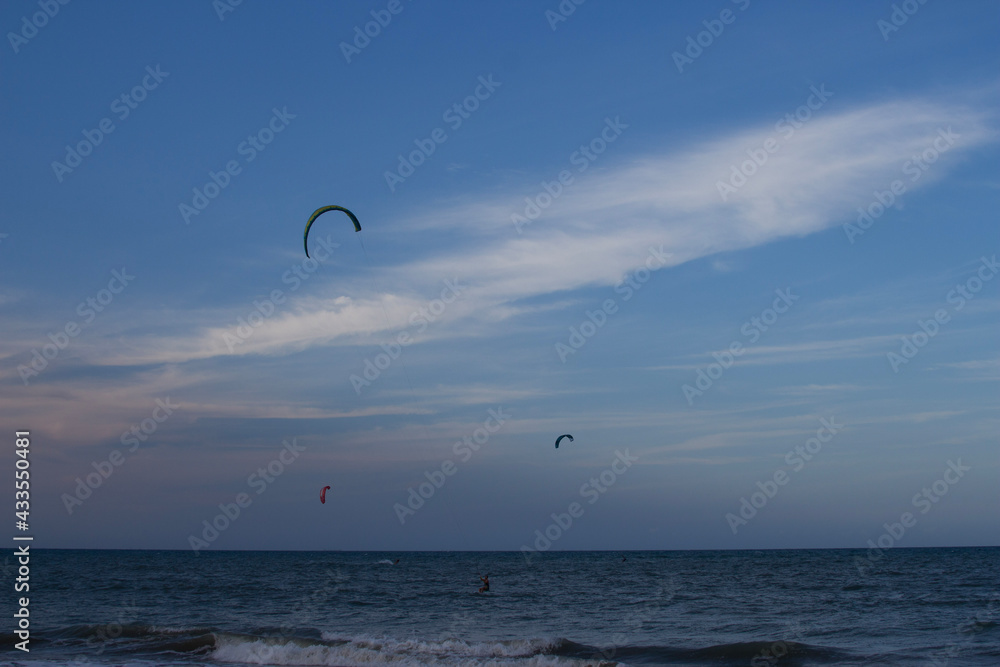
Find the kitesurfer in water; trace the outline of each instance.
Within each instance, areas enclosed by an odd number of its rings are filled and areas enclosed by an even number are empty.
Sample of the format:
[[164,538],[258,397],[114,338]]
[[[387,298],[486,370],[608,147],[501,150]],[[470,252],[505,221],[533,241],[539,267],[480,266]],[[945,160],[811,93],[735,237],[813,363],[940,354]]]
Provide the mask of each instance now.
[[489,585],[488,572],[485,577],[479,576],[484,585],[478,589],[479,593],[489,592]]
[[394,565],[399,563],[400,561],[400,559],[398,558],[394,561],[393,565],[394,563]]

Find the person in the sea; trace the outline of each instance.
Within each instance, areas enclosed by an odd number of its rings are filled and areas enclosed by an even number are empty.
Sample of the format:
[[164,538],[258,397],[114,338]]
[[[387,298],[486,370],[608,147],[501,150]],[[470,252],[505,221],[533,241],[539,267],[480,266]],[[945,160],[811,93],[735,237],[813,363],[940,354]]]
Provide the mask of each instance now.
[[394,565],[399,563],[400,561],[400,559],[398,558],[394,561],[393,565],[394,563]]
[[489,585],[488,572],[485,577],[479,576],[484,585],[478,589],[479,593],[489,592]]

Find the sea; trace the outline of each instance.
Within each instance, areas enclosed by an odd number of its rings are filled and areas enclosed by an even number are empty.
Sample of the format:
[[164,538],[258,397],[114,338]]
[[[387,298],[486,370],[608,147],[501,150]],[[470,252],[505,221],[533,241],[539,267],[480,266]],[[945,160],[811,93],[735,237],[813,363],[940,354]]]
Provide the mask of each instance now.
[[[4,665],[229,665],[731,665],[788,667],[818,665],[1000,665],[1000,548],[896,548],[885,550],[650,551],[629,552],[240,552],[43,550],[31,551],[29,652],[19,651],[11,615],[18,595],[9,594]],[[480,576],[488,574],[490,590],[479,594]]]

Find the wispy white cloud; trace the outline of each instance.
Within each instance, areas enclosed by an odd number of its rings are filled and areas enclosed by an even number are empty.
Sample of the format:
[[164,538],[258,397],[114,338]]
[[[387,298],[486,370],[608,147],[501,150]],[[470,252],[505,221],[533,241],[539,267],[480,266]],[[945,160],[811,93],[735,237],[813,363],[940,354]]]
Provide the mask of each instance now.
[[[740,365],[767,365],[817,362],[876,356],[885,354],[888,345],[898,342],[898,335],[881,335],[842,339],[833,339],[769,346],[760,345],[746,346],[739,361]],[[687,356],[700,360],[690,363],[660,365],[647,368],[647,370],[694,370],[705,367],[705,359],[712,350],[708,350],[703,354]]]
[[961,362],[943,363],[935,365],[933,368],[951,368],[963,370],[982,371],[996,371],[1000,370],[1000,358],[985,359],[972,360]]
[[929,372],[951,371],[949,381],[954,382],[994,382],[1000,380],[1000,357],[990,359],[981,359],[958,362],[936,364],[926,369]]
[[[723,202],[715,184],[729,177],[730,166],[746,159],[745,151],[774,136],[774,127],[765,126],[707,140],[682,150],[642,155],[585,173],[519,236],[510,221],[511,214],[522,209],[524,196],[535,194],[535,184],[442,207],[399,223],[397,231],[431,235],[421,255],[404,264],[379,269],[380,294],[351,283],[352,295],[344,294],[344,285],[327,284],[328,295],[298,296],[232,352],[224,342],[244,304],[219,319],[227,325],[204,326],[201,321],[170,336],[126,337],[112,346],[81,348],[81,354],[94,363],[170,363],[230,354],[284,354],[317,345],[371,343],[370,336],[407,327],[406,313],[416,312],[440,291],[442,280],[456,278],[468,286],[462,296],[440,315],[440,325],[428,328],[428,336],[461,336],[465,332],[481,333],[476,323],[514,317],[531,310],[516,302],[591,286],[616,284],[626,272],[644,264],[653,246],[671,254],[667,267],[721,252],[748,248],[784,238],[814,233],[845,221],[858,205],[867,203],[873,191],[902,176],[901,164],[932,144],[941,129],[950,128],[959,135],[955,143],[921,179],[907,186],[912,190],[942,177],[965,152],[995,139],[985,114],[967,107],[909,99],[820,115],[795,132],[740,190]],[[752,349],[744,363],[770,363],[775,359],[841,358],[866,354],[883,336],[847,341],[829,341]]]
[[809,385],[803,385],[782,387],[772,390],[772,393],[785,395],[802,396],[810,396],[831,393],[839,393],[848,394],[861,391],[873,390],[875,388],[856,384],[830,384],[826,385],[812,384]]
[[881,335],[842,339],[836,339],[815,341],[783,345],[747,347],[744,357],[741,357],[741,363],[748,365],[756,364],[797,363],[837,360],[873,356],[884,355],[886,346],[898,342],[898,335]]

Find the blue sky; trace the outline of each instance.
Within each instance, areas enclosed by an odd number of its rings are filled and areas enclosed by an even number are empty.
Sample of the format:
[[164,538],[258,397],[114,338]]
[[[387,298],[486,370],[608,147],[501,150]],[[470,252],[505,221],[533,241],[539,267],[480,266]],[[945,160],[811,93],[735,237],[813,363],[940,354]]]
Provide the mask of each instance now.
[[[909,512],[913,520],[893,546],[997,545],[997,325],[998,55],[996,3],[698,3],[561,3],[554,2],[460,3],[70,3],[44,18],[44,3],[17,1],[0,8],[4,34],[2,94],[5,204],[0,221],[0,392],[5,429],[32,431],[32,527],[48,547],[202,549],[632,549],[864,547]],[[348,206],[361,219],[361,234],[338,212],[319,218],[309,240],[316,264],[305,262],[300,234],[311,211],[330,203]],[[217,516],[239,499],[244,504],[235,520]]]

